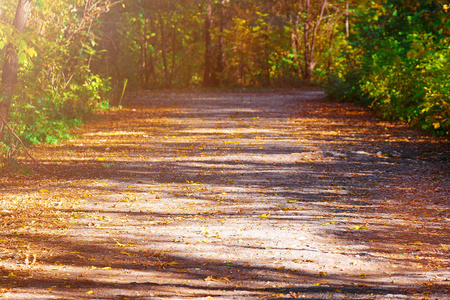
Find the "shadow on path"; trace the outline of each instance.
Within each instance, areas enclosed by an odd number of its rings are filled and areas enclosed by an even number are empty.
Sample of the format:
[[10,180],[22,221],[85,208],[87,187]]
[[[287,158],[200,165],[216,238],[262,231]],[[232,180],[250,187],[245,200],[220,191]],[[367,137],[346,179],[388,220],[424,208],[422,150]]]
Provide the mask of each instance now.
[[283,91],[275,93],[173,94],[144,93],[129,99],[126,109],[108,112],[96,122],[79,129],[77,138],[57,146],[43,146],[35,150],[36,156],[57,175],[17,175],[2,179],[0,218],[4,230],[0,234],[0,262],[5,296],[9,299],[130,299],[222,297],[228,299],[248,298],[357,299],[421,299],[425,296],[445,297],[449,292],[450,211],[448,207],[450,180],[449,143],[409,130],[401,124],[377,121],[363,109],[347,104],[328,102],[320,92]]

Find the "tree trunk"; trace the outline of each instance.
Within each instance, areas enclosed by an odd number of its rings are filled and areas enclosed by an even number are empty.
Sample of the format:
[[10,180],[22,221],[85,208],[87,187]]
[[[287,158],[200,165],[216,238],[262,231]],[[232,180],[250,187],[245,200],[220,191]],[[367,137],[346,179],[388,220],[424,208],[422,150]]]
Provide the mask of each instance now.
[[165,79],[165,87],[169,87],[170,86],[169,81],[169,72],[167,62],[166,43],[166,39],[164,25],[165,27],[163,20],[161,12],[159,12],[159,21],[160,25],[161,43],[162,41],[161,49],[162,47],[161,52],[163,62]]
[[327,73],[328,77],[331,73],[331,69],[333,62],[333,55],[334,37],[334,28],[331,33],[330,40],[330,50],[328,58]]
[[289,16],[292,21],[292,30],[290,38],[291,38],[291,49],[293,57],[292,59],[293,63],[293,71],[296,76],[298,76],[300,72],[300,67],[301,63],[300,63],[298,54],[298,50],[300,46],[299,35],[299,30],[298,26],[300,22],[300,14],[296,13],[295,16]]
[[212,16],[212,5],[211,0],[207,2],[207,10],[205,18],[205,26],[204,30],[205,44],[205,61],[203,81],[203,86],[210,86],[211,84],[212,62],[212,51],[211,38]]
[[[6,47],[6,57],[3,69],[2,76],[2,82],[0,94],[1,99],[0,106],[0,114],[5,121],[7,120],[10,106],[13,95],[14,89],[17,79],[18,66],[18,62],[17,51],[14,45],[10,43]],[[19,0],[13,25],[20,33],[24,31],[28,15],[30,11],[31,7],[31,1],[27,0]],[[4,125],[1,121],[0,132],[1,132]]]
[[313,72],[316,64],[315,57],[315,49],[317,34],[320,27],[321,21],[323,20],[324,16],[325,9],[327,4],[327,0],[324,0],[320,8],[320,11],[315,19],[314,26],[312,32],[309,22],[313,21],[312,20],[312,14],[310,10],[310,0],[306,0],[305,9],[305,15],[306,17],[304,29],[305,44],[304,67],[304,79],[307,84],[311,81]]
[[310,43],[309,39],[310,29],[310,0],[306,0],[305,2],[304,9],[305,20],[304,21],[304,42],[305,46],[304,53],[304,67],[303,78],[307,83],[311,80],[312,73],[310,69]]
[[[148,42],[152,47],[151,48],[152,50],[147,55],[148,60],[147,65],[146,74],[147,72],[147,80],[148,78],[147,85],[151,80],[155,78],[156,74],[155,66],[156,66],[154,49],[155,49],[157,43],[157,39],[156,35],[152,35],[154,36],[150,36],[150,38]],[[155,25],[156,21],[152,16],[149,20],[149,24],[150,32],[152,33],[157,31],[156,24]],[[147,50],[148,52],[148,47]]]
[[311,76],[316,64],[315,57],[315,49],[317,34],[319,28],[324,15],[326,4],[327,6],[327,0],[324,0],[318,17],[315,23],[313,33],[311,40],[310,55],[310,64]]
[[349,0],[346,0],[345,7],[345,35],[347,39],[349,36]]
[[170,74],[170,85],[174,84],[173,83],[173,76],[175,71],[176,65],[176,55],[177,29],[177,25],[176,23],[174,27],[173,27],[172,46],[172,62]]
[[224,38],[225,20],[225,0],[222,0],[221,4],[220,5],[220,20],[219,31],[218,44],[217,48],[218,48],[216,68],[214,74],[215,85],[220,87],[223,74],[224,67],[223,42]]
[[141,37],[141,70],[140,74],[141,82],[141,86],[144,87],[148,81],[146,70],[147,68],[147,49],[148,45],[147,32],[147,27],[148,19],[145,19],[144,24],[142,24],[142,29],[143,33]]

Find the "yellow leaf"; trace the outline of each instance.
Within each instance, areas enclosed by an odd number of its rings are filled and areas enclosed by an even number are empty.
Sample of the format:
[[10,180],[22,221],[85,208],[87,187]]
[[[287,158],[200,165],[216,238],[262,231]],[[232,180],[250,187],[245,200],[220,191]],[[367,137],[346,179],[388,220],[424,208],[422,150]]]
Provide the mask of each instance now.
[[100,157],[96,160],[101,161],[105,161],[105,158],[104,157]]
[[48,288],[46,289],[48,290],[54,290],[58,287],[56,286],[52,286]]
[[335,224],[335,222],[333,221],[331,222],[327,222],[322,224],[322,226],[331,225],[331,224]]
[[326,283],[322,282],[319,282],[314,285],[317,286],[323,285]]
[[270,216],[272,214],[268,213],[264,213],[264,214],[258,216],[258,217],[265,218]]
[[168,262],[170,263],[166,263],[165,265],[170,266],[179,265],[179,263],[177,262]]
[[210,281],[214,280],[213,276],[211,275],[207,277],[203,280],[206,281]]
[[287,203],[295,203],[298,201],[296,200],[288,200]]
[[50,191],[46,189],[40,189],[39,192],[42,193],[50,193]]
[[417,242],[411,242],[410,245],[423,245],[425,244],[419,241],[415,241]]
[[108,270],[113,268],[110,267],[104,267],[100,269],[104,270]]
[[322,277],[327,275],[327,272],[319,272],[319,276]]
[[87,294],[91,294],[95,293],[91,290],[87,292],[85,293]]
[[364,225],[360,226],[356,225],[357,226],[351,227],[348,229],[354,230],[369,229],[368,227]]
[[188,270],[184,269],[180,270],[177,270],[176,273],[188,273]]
[[209,276],[203,280],[206,281],[218,281],[231,282],[231,280],[229,278],[225,277],[220,277],[216,279],[211,275]]
[[137,247],[135,245],[131,244],[123,244],[117,241],[116,242],[119,247]]

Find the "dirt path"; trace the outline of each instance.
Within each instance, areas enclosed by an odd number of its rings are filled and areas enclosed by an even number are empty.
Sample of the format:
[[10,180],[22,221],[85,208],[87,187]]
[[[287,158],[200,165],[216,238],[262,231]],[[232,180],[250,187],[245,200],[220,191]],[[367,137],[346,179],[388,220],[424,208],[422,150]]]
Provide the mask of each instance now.
[[37,170],[31,172],[22,165],[22,175],[4,175],[0,182],[0,270],[2,274],[0,295],[5,299],[271,299],[450,299],[450,166],[449,143],[421,135],[398,124],[378,121],[362,109],[348,104],[336,104],[323,99],[323,93],[311,91],[284,91],[253,93],[138,94],[127,99],[129,105],[124,110],[108,112],[97,121],[80,129],[77,138],[57,146],[42,146],[32,151],[57,175],[46,175]]

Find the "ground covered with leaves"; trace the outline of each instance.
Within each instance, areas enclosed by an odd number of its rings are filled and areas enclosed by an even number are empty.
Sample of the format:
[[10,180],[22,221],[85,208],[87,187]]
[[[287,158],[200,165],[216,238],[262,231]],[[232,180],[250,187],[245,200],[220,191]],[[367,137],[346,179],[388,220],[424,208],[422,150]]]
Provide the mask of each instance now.
[[76,130],[77,137],[59,145],[41,145],[32,149],[33,154],[55,174],[46,174],[23,156],[17,170],[3,173],[0,182],[0,297],[7,299],[179,299],[187,298],[234,299],[445,299],[450,293],[450,163],[449,142],[415,132],[398,123],[379,121],[363,108],[327,101],[321,91],[282,91],[211,93],[160,93],[143,92],[128,96],[125,109],[105,112],[96,121]]

